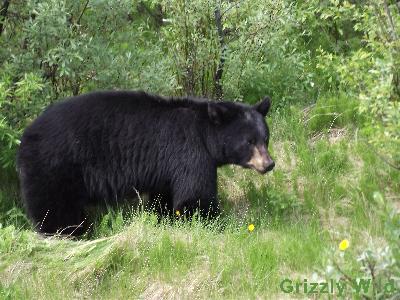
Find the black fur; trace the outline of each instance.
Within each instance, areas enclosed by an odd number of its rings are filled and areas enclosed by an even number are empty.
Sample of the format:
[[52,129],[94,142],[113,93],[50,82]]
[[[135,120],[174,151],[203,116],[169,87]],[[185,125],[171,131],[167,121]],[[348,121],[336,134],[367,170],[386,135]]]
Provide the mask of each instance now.
[[264,120],[267,105],[250,106],[228,102],[215,102],[192,99],[168,99],[142,92],[113,91],[92,93],[70,98],[47,108],[24,132],[18,154],[17,161],[25,207],[29,216],[40,232],[50,233],[81,234],[86,225],[84,209],[87,205],[118,202],[135,189],[141,192],[149,192],[153,201],[160,195],[167,210],[192,211],[198,207],[203,215],[215,216],[219,213],[217,199],[217,167],[226,164],[237,164],[245,166],[250,156],[249,140],[265,143],[268,139],[268,130]]

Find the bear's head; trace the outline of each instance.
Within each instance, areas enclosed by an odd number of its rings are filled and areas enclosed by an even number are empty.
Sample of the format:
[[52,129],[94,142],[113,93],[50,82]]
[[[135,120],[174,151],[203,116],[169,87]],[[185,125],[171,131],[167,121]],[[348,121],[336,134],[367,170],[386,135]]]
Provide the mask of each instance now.
[[216,142],[221,150],[222,164],[234,164],[254,169],[263,174],[273,169],[275,165],[268,151],[269,137],[269,129],[265,121],[265,118],[271,106],[271,102],[269,97],[265,97],[262,101],[252,106],[237,103],[227,102],[210,102],[208,105],[208,116],[214,127],[218,129],[218,137]]

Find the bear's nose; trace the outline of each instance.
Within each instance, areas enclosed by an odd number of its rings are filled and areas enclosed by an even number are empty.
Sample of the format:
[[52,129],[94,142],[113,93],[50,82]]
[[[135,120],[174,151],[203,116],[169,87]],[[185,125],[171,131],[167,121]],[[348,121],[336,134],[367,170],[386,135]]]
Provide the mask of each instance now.
[[271,160],[267,165],[265,168],[266,172],[271,171],[275,166],[275,162]]

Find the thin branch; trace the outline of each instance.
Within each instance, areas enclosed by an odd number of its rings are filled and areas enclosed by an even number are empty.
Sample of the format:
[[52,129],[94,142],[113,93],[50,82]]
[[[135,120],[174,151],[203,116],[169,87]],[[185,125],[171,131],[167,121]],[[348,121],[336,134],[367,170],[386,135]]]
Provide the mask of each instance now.
[[341,113],[336,115],[332,121],[328,130],[328,132],[330,132],[332,128],[334,123],[338,117],[342,115],[344,112]]
[[232,9],[237,6],[242,2],[245,0],[239,0],[239,1],[234,3],[224,11],[221,13],[221,17],[223,16]]
[[79,17],[78,18],[77,22],[75,23],[79,25],[82,17],[85,11],[86,10],[90,0],[87,0],[83,9]]
[[[348,275],[340,268],[339,264],[335,261],[333,261],[334,266],[336,267],[338,271],[342,274],[344,279],[348,281],[351,285],[353,285],[355,280]],[[365,299],[372,299],[372,298],[364,294],[362,294],[362,297]]]
[[336,261],[333,261],[333,264],[337,269],[343,276],[345,280],[346,280],[351,284],[353,284],[354,280],[341,269],[339,265]]
[[387,17],[391,28],[392,38],[393,40],[397,40],[397,36],[395,26],[393,22],[392,16],[386,0],[384,0],[384,6]]
[[222,78],[224,65],[225,63],[225,50],[226,52],[225,35],[223,30],[222,21],[222,17],[221,12],[219,8],[216,8],[214,14],[215,12],[215,24],[217,29],[221,51],[220,58],[214,77],[215,77],[215,94],[218,100],[222,99],[223,95]]
[[389,39],[386,35],[385,29],[383,24],[385,24],[385,22],[386,21],[382,20],[382,15],[381,15],[379,7],[375,4],[377,3],[373,3],[374,8],[376,16],[377,16],[377,22],[380,29],[381,34],[381,38],[387,41],[388,42],[390,42],[390,36]]
[[312,116],[308,119],[303,122],[307,123],[314,118],[320,116],[336,116],[339,114],[335,112],[331,113],[326,113],[316,114]]
[[360,140],[362,141],[367,145],[370,150],[376,154],[378,158],[379,158],[388,165],[393,168],[399,171],[400,171],[400,166],[397,166],[389,161],[383,156],[376,151],[373,147],[373,146],[368,143],[368,142],[363,139]]

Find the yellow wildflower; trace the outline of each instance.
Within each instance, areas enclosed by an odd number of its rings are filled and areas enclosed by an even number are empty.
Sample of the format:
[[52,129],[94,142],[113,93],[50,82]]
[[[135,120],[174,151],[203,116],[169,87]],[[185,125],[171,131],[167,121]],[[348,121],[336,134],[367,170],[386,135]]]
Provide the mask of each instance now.
[[175,213],[176,215],[177,216],[179,217],[180,215],[180,211],[178,210],[177,209]]
[[249,224],[248,227],[249,232],[252,232],[255,228],[254,224]]
[[341,241],[339,245],[339,249],[342,251],[345,251],[349,246],[349,241],[346,239],[345,239]]

